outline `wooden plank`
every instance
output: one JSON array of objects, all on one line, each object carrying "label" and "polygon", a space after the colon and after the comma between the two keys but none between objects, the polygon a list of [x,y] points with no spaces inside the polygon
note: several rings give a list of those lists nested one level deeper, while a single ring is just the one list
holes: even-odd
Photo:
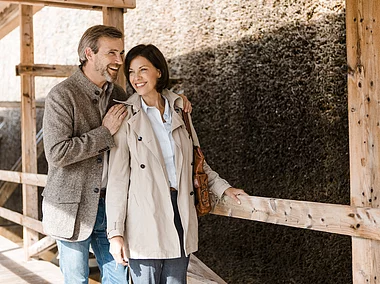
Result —
[{"label": "wooden plank", "polygon": [[[0,108],[20,108],[21,106],[21,102],[13,101],[0,101]],[[35,104],[36,108],[44,108],[45,104],[44,101],[36,101]]]},{"label": "wooden plank", "polygon": [[[213,214],[218,215],[244,219],[294,227],[358,237],[369,239],[380,240],[380,209],[368,207],[358,207],[346,205],[332,204],[300,201],[294,200],[279,199],[251,196],[247,197],[241,196],[242,205],[238,205],[225,195],[221,200],[214,201],[215,205],[212,211]],[[21,183],[23,182],[44,187],[48,176],[39,174],[32,174],[0,170],[0,180]]]},{"label": "wooden plank", "polygon": [[[0,40],[12,31],[17,27],[19,26],[19,5],[15,4],[11,4],[9,8],[7,8],[2,12],[0,14]],[[38,6],[34,6],[33,8],[33,12],[34,14],[41,10],[44,7]]]},{"label": "wooden plank", "polygon": [[4,218],[11,221],[15,223],[23,226],[39,233],[44,234],[42,223],[42,222],[33,218],[24,215],[14,211],[7,209],[3,207],[0,207],[0,217]]},{"label": "wooden plank", "polygon": [[190,257],[189,265],[187,275],[188,283],[191,284],[199,284],[203,283],[212,284],[227,284],[227,283],[201,261],[195,255],[191,254]]},{"label": "wooden plank", "polygon": [[[103,7],[103,24],[106,25],[113,26],[117,28],[124,33],[124,23],[123,10],[118,8]],[[126,79],[124,73],[123,67],[122,66],[119,70],[118,77],[116,81],[117,84],[121,86],[125,91],[126,87]],[[124,37],[123,39],[123,44],[124,42]]]},{"label": "wooden plank", "polygon": [[[294,227],[358,237],[369,239],[380,240],[380,209],[368,207],[358,207],[346,205],[333,204],[299,201],[295,200],[277,199],[253,196],[245,197],[241,196],[242,205],[238,205],[225,195],[221,200],[214,201],[215,205],[211,213],[218,215],[244,219]],[[21,183],[23,182],[44,187],[48,176],[39,174],[32,174],[0,170],[0,180]]]},{"label": "wooden plank", "polygon": [[[41,9],[45,7],[69,8],[71,9],[92,10],[99,11],[103,8],[100,6],[81,5],[79,4],[67,4],[63,2],[61,3],[39,0],[35,1],[31,0],[20,1],[16,0],[10,0],[8,1],[18,5],[33,5],[33,7],[37,7]],[[0,2],[4,1],[8,0],[0,0]]]},{"label": "wooden plank", "polygon": [[352,206],[291,200],[268,198],[252,196],[247,197],[240,196],[241,202],[240,206],[225,195],[220,201],[214,201],[215,205],[212,211],[213,214],[256,221],[305,229],[320,231],[377,240],[380,240],[380,209],[367,207],[356,207]]},{"label": "wooden plank", "polygon": [[16,76],[25,75],[29,75],[45,77],[68,77],[74,73],[78,68],[78,66],[76,65],[58,65],[38,64],[20,64],[16,66]]},{"label": "wooden plank", "polygon": [[33,5],[52,6],[72,8],[78,8],[82,9],[86,8],[89,9],[93,9],[97,7],[108,7],[132,9],[136,7],[136,0],[0,0],[0,2],[5,2],[21,4],[28,5]]},{"label": "wooden plank", "polygon": [[7,182],[21,183],[36,186],[44,187],[46,184],[47,179],[47,175],[30,173],[0,170],[0,180],[9,181]]},{"label": "wooden plank", "polygon": [[[37,173],[37,155],[36,138],[36,119],[35,98],[34,77],[30,75],[21,75],[21,133],[22,155],[22,172]],[[20,60],[21,64],[34,64],[34,59],[33,8],[34,6],[20,5],[20,54]],[[38,190],[37,186],[23,184],[23,214],[34,219],[38,219]],[[28,248],[39,239],[38,233],[24,226],[23,238],[24,242],[25,256],[29,260]]]},{"label": "wooden plank", "polygon": [[56,246],[56,240],[49,236],[46,236],[34,244],[29,248],[29,254],[32,258],[32,256],[37,256],[45,251],[49,250]]},{"label": "wooden plank", "polygon": [[[380,151],[379,107],[380,73],[378,61],[379,60],[380,28],[378,24],[380,20],[380,10],[377,0],[346,0],[347,59],[348,67],[348,96],[349,118],[350,163],[351,205],[379,208],[380,178],[378,174],[380,169]],[[372,283],[377,283],[377,279],[380,275],[380,241],[368,240],[352,237],[352,257],[353,283],[357,284]]]},{"label": "wooden plank", "polygon": [[5,8],[2,12],[0,12],[0,38],[4,37],[2,36],[1,35],[4,34],[4,36],[14,29],[14,26],[13,28],[14,23],[17,23],[18,23],[19,19],[18,20],[19,11],[18,6],[20,5],[14,4],[10,4],[9,6]]}]

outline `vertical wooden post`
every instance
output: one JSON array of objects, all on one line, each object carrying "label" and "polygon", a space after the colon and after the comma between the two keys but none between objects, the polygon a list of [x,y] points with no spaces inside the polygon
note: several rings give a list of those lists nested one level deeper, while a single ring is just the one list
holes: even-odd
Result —
[{"label": "vertical wooden post", "polygon": [[[22,172],[37,173],[37,161],[36,138],[36,120],[35,97],[34,77],[30,75],[21,75],[21,122],[22,156]],[[20,58],[21,64],[34,64],[34,59],[33,23],[33,6],[24,5],[20,5],[20,53]],[[33,218],[38,219],[38,188],[34,186],[23,184],[23,214]],[[29,247],[38,240],[38,233],[24,227],[23,236],[25,255],[26,259],[29,259]]]},{"label": "vertical wooden post", "polygon": [[[113,26],[117,28],[124,33],[124,24],[123,9],[119,8],[117,8],[103,7],[102,12],[103,10],[103,24],[106,25]],[[116,82],[119,85],[125,89],[126,89],[126,80],[123,69],[122,67],[119,71],[118,78]],[[124,39],[123,37],[123,41],[124,43]]]},{"label": "vertical wooden post", "polygon": [[[346,0],[347,61],[348,65],[348,100],[349,122],[350,162],[351,204],[355,206],[362,206],[378,208],[380,204],[380,86],[380,8],[377,0]],[[353,284],[367,284],[380,282],[380,242],[371,240],[352,237]]]}]

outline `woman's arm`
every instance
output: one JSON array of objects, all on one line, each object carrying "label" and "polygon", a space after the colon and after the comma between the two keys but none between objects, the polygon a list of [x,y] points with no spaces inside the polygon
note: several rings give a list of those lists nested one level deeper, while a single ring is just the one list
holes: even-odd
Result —
[{"label": "woman's arm", "polygon": [[111,238],[115,236],[123,236],[125,228],[125,222],[127,211],[127,200],[129,188],[130,164],[130,155],[127,140],[127,132],[128,122],[127,124],[127,117],[122,124],[118,132],[114,135],[115,147],[111,149],[109,157],[108,178],[106,194],[106,204],[107,226],[107,230],[108,238]]}]

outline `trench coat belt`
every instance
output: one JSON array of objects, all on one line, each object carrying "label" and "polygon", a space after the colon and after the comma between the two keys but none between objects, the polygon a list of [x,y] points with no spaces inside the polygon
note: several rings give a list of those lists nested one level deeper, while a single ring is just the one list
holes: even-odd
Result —
[{"label": "trench coat belt", "polygon": [[174,192],[178,190],[172,187],[170,187],[170,191],[173,191]]},{"label": "trench coat belt", "polygon": [[106,194],[106,188],[101,188],[100,191],[100,198],[105,198]]}]

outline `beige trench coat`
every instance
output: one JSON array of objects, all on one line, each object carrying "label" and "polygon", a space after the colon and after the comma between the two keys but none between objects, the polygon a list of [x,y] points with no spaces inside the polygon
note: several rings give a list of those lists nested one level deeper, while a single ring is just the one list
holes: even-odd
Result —
[{"label": "beige trench coat", "polygon": [[[114,136],[116,147],[112,148],[110,153],[109,172],[106,200],[106,208],[108,228],[108,237],[123,236],[128,258],[139,259],[151,259],[176,258],[181,256],[181,250],[178,235],[174,223],[174,215],[172,207],[167,172],[159,143],[156,138],[149,119],[146,114],[141,108],[141,102],[139,94],[134,94],[128,100],[128,114],[119,130]],[[172,132],[175,143],[175,161],[178,186],[178,205],[180,216],[184,231],[184,243],[186,256],[198,249],[198,225],[197,216],[194,204],[194,196],[192,182],[192,141],[188,134],[182,118],[180,109],[183,103],[181,98],[168,90],[164,90],[163,94],[168,100],[172,114]],[[210,189],[220,197],[230,185],[206,164],[204,169],[209,176]],[[199,144],[194,130],[195,144]]]}]

